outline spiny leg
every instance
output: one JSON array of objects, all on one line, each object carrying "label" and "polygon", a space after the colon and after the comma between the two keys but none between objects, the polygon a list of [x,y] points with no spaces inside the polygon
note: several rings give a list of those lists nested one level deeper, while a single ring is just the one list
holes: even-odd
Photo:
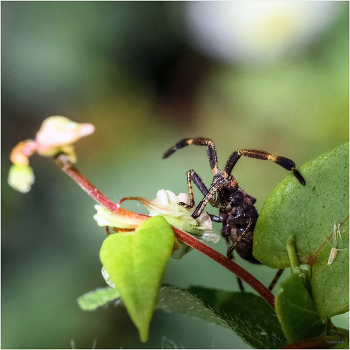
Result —
[{"label": "spiny leg", "polygon": [[[241,292],[244,292],[244,288],[241,278],[240,278],[237,276],[236,275],[238,286],[239,284],[239,290],[240,288]],[[230,246],[231,242],[230,241],[229,236],[225,236],[227,237],[224,237],[228,246]],[[234,261],[235,260],[233,254],[233,248],[232,251],[230,253],[230,258],[227,254],[227,256],[229,259]],[[218,218],[220,217],[215,217]],[[219,222],[218,220],[217,222]]]},{"label": "spiny leg", "polygon": [[189,193],[189,197],[190,203],[188,204],[181,202],[179,204],[184,206],[187,208],[192,208],[195,204],[193,190],[192,181],[194,182],[205,198],[200,202],[191,216],[194,218],[196,218],[200,216],[208,202],[212,203],[216,195],[217,190],[220,186],[219,184],[215,184],[211,186],[209,191],[203,182],[198,174],[192,170],[187,171],[187,181]]},{"label": "spiny leg", "polygon": [[195,204],[193,191],[192,182],[192,180],[204,196],[208,196],[209,191],[203,182],[198,174],[193,170],[189,170],[186,174],[187,176],[187,180],[189,195],[190,204],[186,205],[188,204],[181,202],[179,204],[184,206],[187,208],[193,208]]},{"label": "spiny leg", "polygon": [[284,270],[283,268],[281,269],[279,269],[274,278],[270,284],[268,288],[268,290],[272,291],[272,290],[278,281]]},{"label": "spiny leg", "polygon": [[242,279],[237,276],[236,275],[238,286],[239,284],[240,291],[242,292],[246,291],[244,290],[244,286],[242,280]]},{"label": "spiny leg", "polygon": [[[213,223],[214,222],[221,223],[222,221],[222,220],[219,216],[213,215],[208,213]],[[238,286],[239,284],[239,290],[240,288],[241,292],[244,292],[244,286],[242,280],[237,276],[236,275]],[[225,237],[227,244],[230,245],[231,243],[228,236],[226,237]],[[233,251],[232,253],[231,251],[232,259],[234,261]]]},{"label": "spiny leg", "polygon": [[[242,280],[242,279],[237,276],[236,277],[237,281],[240,291],[242,292],[246,291],[244,290],[244,286]],[[233,254],[232,252],[232,258],[231,260],[235,261]]]},{"label": "spiny leg", "polygon": [[208,203],[209,202],[213,203],[215,200],[216,194],[221,185],[217,183],[214,183],[210,188],[207,194],[204,198],[198,205],[195,210],[192,214],[191,216],[194,218],[195,218],[199,217]]},{"label": "spiny leg", "polygon": [[183,139],[176,144],[163,154],[163,159],[167,158],[175,152],[175,151],[191,144],[202,146],[207,146],[207,153],[210,165],[211,168],[213,172],[215,172],[218,166],[217,161],[217,154],[215,146],[212,140],[207,138],[202,137],[199,137],[195,138],[187,138]]},{"label": "spiny leg", "polygon": [[253,222],[250,218],[248,225],[247,226],[242,233],[232,245],[228,248],[227,253],[227,257],[230,259],[234,258],[233,257],[233,252],[237,244],[243,239],[247,232],[249,232],[249,231],[253,224]]},{"label": "spiny leg", "polygon": [[292,171],[294,175],[303,186],[306,184],[304,179],[297,169],[295,169],[295,163],[291,160],[287,158],[280,156],[275,156],[265,151],[250,149],[240,149],[232,153],[226,163],[225,168],[225,173],[230,174],[233,168],[240,157],[244,156],[257,159],[266,160],[270,160],[274,162],[287,170]]}]

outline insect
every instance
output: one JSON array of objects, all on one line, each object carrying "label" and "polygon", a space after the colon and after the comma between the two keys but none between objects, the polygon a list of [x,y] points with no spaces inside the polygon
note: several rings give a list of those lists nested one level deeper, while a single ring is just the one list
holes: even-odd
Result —
[{"label": "insect", "polygon": [[186,138],[181,140],[172,147],[163,155],[163,159],[167,158],[177,150],[192,144],[207,147],[207,152],[209,163],[213,173],[213,181],[208,189],[194,169],[187,172],[187,181],[189,194],[190,204],[178,203],[192,209],[195,205],[192,182],[198,187],[204,197],[192,214],[192,218],[197,218],[209,203],[214,207],[219,209],[219,216],[209,214],[213,222],[218,222],[223,224],[221,232],[222,237],[226,240],[228,246],[227,255],[228,259],[233,259],[233,251],[236,250],[239,255],[244,259],[254,263],[261,263],[252,255],[253,247],[253,237],[255,225],[259,215],[254,205],[257,200],[241,189],[231,172],[241,156],[264,160],[270,160],[284,168],[292,172],[299,182],[304,186],[305,180],[295,167],[295,163],[291,160],[287,158],[279,156],[275,156],[265,151],[250,149],[239,149],[233,152],[228,159],[223,171],[218,168],[217,153],[216,148],[212,140],[204,137],[199,137],[195,138]]}]

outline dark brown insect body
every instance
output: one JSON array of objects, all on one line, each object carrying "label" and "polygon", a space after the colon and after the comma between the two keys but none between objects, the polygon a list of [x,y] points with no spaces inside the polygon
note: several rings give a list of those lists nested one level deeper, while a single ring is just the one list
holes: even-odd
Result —
[{"label": "dark brown insect body", "polygon": [[246,193],[237,186],[224,188],[218,192],[218,200],[219,216],[215,216],[211,215],[212,221],[221,222],[223,226],[220,234],[226,239],[229,247],[226,255],[231,259],[233,250],[234,248],[241,257],[253,263],[259,263],[254,257],[252,253],[253,247],[253,234],[256,222],[258,218],[258,213],[254,205],[256,199]]},{"label": "dark brown insect body", "polygon": [[254,229],[259,215],[254,205],[256,199],[245,192],[239,187],[231,172],[235,164],[242,155],[252,158],[266,160],[271,160],[279,165],[292,172],[301,184],[305,186],[305,180],[295,168],[295,163],[291,160],[287,158],[279,156],[275,156],[265,151],[249,149],[242,149],[234,151],[227,161],[225,166],[224,171],[219,170],[217,164],[217,154],[215,146],[212,140],[201,137],[196,138],[187,138],[180,141],[163,155],[163,158],[167,158],[177,150],[191,144],[197,145],[206,146],[210,165],[213,173],[213,180],[208,190],[198,174],[191,170],[187,171],[187,180],[190,200],[190,204],[179,203],[191,209],[195,204],[193,193],[192,180],[199,189],[204,197],[192,214],[192,217],[196,218],[201,214],[208,203],[214,207],[219,208],[219,216],[209,214],[213,222],[221,222],[223,226],[221,233],[228,245],[227,257],[232,259],[234,249],[243,258],[253,263],[259,263],[252,254]]}]

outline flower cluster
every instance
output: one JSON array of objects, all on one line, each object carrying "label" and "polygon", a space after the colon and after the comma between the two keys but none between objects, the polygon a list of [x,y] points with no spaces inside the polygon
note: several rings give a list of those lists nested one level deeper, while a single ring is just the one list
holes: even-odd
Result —
[{"label": "flower cluster", "polygon": [[[157,196],[153,201],[140,197],[128,197],[121,200],[118,204],[120,210],[111,211],[100,205],[94,205],[97,212],[94,217],[99,226],[110,226],[125,229],[131,229],[137,227],[140,223],[140,218],[134,218],[138,220],[130,220],[124,209],[120,208],[120,204],[125,200],[136,200],[142,203],[148,210],[150,216],[162,215],[172,226],[191,234],[195,237],[206,242],[217,243],[221,237],[212,229],[212,221],[207,213],[203,212],[198,218],[194,219],[191,215],[195,208],[188,209],[184,206],[177,204],[180,202],[189,203],[189,199],[187,194],[181,193],[177,196],[171,191],[162,189],[157,192]],[[175,240],[174,249],[172,256],[174,258],[180,258],[192,249],[181,241]],[[123,209],[123,212],[118,211]]]}]

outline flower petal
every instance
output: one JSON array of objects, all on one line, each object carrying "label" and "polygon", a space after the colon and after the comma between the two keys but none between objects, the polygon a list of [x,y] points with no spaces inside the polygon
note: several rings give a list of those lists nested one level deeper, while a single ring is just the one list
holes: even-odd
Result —
[{"label": "flower petal", "polygon": [[116,211],[111,211],[104,207],[99,205],[95,205],[95,208],[97,211],[93,218],[96,220],[99,226],[108,226],[122,228],[136,228],[143,222],[149,218],[147,215],[136,213],[120,208]]},{"label": "flower petal", "polygon": [[195,209],[195,207],[187,209],[185,206],[177,204],[180,202],[189,203],[189,199],[187,194],[181,192],[177,197],[172,191],[162,189],[157,192],[157,196],[153,201],[140,197],[127,197],[121,200],[119,203],[125,200],[137,200],[143,204],[148,209],[150,216],[154,216],[161,215],[172,225],[182,230],[191,234],[197,238],[204,241],[215,243],[219,241],[220,237],[212,228],[212,222],[209,215],[204,211],[198,218],[194,219],[191,214]]}]

